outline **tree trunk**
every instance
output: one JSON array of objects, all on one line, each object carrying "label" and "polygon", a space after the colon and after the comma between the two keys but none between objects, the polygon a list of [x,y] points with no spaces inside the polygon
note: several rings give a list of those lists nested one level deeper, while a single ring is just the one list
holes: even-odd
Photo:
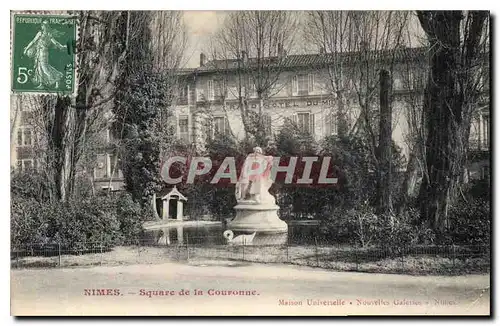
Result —
[{"label": "tree trunk", "polygon": [[344,100],[344,92],[340,90],[339,90],[335,93],[337,93],[337,102],[338,106],[337,117],[337,134],[340,136],[345,136],[348,134],[349,128],[345,105]]},{"label": "tree trunk", "polygon": [[465,35],[461,35],[461,22],[464,18],[463,13],[459,11],[441,11],[437,12],[419,12],[418,16],[421,24],[428,37],[430,44],[430,66],[426,98],[424,102],[424,111],[427,125],[426,154],[426,170],[420,189],[419,198],[421,215],[434,229],[442,231],[449,227],[448,215],[449,207],[455,200],[464,169],[472,111],[470,105],[477,100],[477,93],[472,78],[479,52],[479,44],[484,21],[487,16],[487,12],[468,12],[467,23],[470,19],[469,29],[465,31]]},{"label": "tree trunk", "polygon": [[415,154],[415,148],[410,154],[406,170],[404,176],[400,194],[399,201],[397,205],[399,211],[402,211],[407,205],[410,198],[415,195],[415,192],[417,181],[419,169],[418,158],[416,152]]},{"label": "tree trunk", "polygon": [[379,158],[378,175],[378,209],[380,213],[389,213],[392,209],[391,186],[391,182],[392,134],[392,113],[389,96],[390,94],[390,78],[388,70],[380,70],[380,124],[379,139],[378,154]]}]

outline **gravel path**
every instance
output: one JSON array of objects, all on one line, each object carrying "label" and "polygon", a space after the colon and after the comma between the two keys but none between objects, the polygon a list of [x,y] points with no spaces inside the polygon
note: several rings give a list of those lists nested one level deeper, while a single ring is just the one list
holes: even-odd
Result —
[{"label": "gravel path", "polygon": [[[189,264],[171,263],[152,265],[140,265],[103,267],[47,269],[24,269],[11,271],[11,314],[18,315],[337,315],[370,314],[475,314],[489,315],[490,311],[489,275],[449,276],[420,276],[335,272],[305,267],[227,262],[207,262]],[[96,295],[106,291],[109,295]]]}]

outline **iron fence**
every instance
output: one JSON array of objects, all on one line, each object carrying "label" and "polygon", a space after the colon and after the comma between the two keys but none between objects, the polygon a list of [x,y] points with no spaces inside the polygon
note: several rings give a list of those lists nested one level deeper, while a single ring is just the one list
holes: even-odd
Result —
[{"label": "iron fence", "polygon": [[316,241],[312,244],[305,245],[291,244],[281,238],[270,238],[267,243],[243,243],[231,245],[217,237],[186,237],[173,243],[148,239],[133,239],[125,242],[118,246],[111,246],[102,242],[86,242],[64,245],[59,243],[43,244],[27,244],[11,246],[11,267],[16,268],[38,268],[130,264],[148,264],[163,263],[171,261],[198,264],[237,262],[247,262],[289,264],[324,268],[341,271],[423,274],[462,273],[481,273],[490,271],[490,246],[474,245],[430,245],[391,247],[359,247],[346,244],[329,244]]}]

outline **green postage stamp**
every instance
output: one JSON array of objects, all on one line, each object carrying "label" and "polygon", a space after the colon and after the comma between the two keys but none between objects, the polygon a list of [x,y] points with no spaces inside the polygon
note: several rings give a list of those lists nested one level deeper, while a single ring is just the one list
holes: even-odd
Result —
[{"label": "green postage stamp", "polygon": [[54,93],[74,94],[76,73],[75,68],[75,55],[77,31],[76,17],[61,15],[27,14],[13,14],[12,59],[12,69],[11,76],[13,92]]}]

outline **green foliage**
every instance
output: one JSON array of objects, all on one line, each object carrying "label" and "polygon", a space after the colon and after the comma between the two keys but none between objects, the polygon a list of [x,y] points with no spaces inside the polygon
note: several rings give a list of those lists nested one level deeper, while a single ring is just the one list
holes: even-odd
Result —
[{"label": "green foliage", "polygon": [[48,216],[42,213],[42,207],[50,206],[50,205],[42,203],[32,198],[25,198],[13,195],[11,198],[11,244],[36,243],[46,243],[51,239],[47,239],[46,235],[48,231]]},{"label": "green foliage", "polygon": [[449,214],[450,224],[450,228],[445,234],[441,234],[442,241],[448,243],[478,245],[490,245],[491,229],[491,217],[490,202],[488,198],[477,198],[471,197],[469,198],[463,198],[451,208]]},{"label": "green foliage", "polygon": [[309,155],[316,155],[318,148],[318,146],[312,135],[308,133],[302,132],[289,120],[285,120],[285,122],[279,133],[275,136],[275,141],[277,149],[277,154],[281,156],[296,156],[300,155],[304,156]]},{"label": "green foliage", "polygon": [[152,195],[161,189],[160,168],[160,156],[162,145],[167,139],[168,135],[159,132],[155,127],[167,121],[166,110],[170,101],[168,81],[164,75],[151,73],[142,73],[135,76],[129,76],[123,83],[116,95],[117,100],[114,111],[117,116],[118,127],[116,126],[117,132],[125,124],[121,165],[124,176],[126,189],[130,192],[135,200],[147,205]]},{"label": "green foliage", "polygon": [[417,244],[429,244],[434,242],[434,236],[433,232],[419,221],[419,214],[417,210],[410,209],[397,216],[391,214],[385,215],[376,215],[373,207],[365,204],[355,208],[347,209],[337,208],[330,212],[325,212],[320,225],[320,232],[329,237],[338,241],[364,247],[373,246],[381,246],[395,249]]},{"label": "green foliage", "polygon": [[223,162],[226,157],[234,157],[236,162],[237,168],[247,154],[246,148],[252,145],[244,142],[239,143],[232,137],[225,135],[218,135],[208,141],[206,146],[207,156],[212,160],[212,169],[211,173],[195,178],[195,184],[184,184],[177,187],[189,198],[192,198],[188,205],[189,214],[192,219],[198,219],[201,215],[208,214],[218,220],[234,216],[234,207],[237,203],[235,197],[235,185],[231,183],[226,179],[221,179],[220,183],[215,185],[210,183],[219,166]]},{"label": "green foliage", "polygon": [[35,171],[23,172],[25,171],[11,171],[11,193],[12,197],[17,197],[30,198],[35,201],[45,202],[51,198],[49,196],[50,190],[46,180],[43,176]]},{"label": "green foliage", "polygon": [[138,203],[134,202],[131,195],[127,193],[106,194],[99,196],[91,196],[89,192],[81,192],[82,196],[71,198],[65,202],[57,200],[50,200],[43,191],[43,183],[40,175],[33,171],[29,173],[13,173],[12,177],[11,200],[11,244],[16,245],[33,243],[44,244],[56,242],[61,244],[64,248],[81,249],[84,243],[102,243],[107,246],[119,244],[140,234],[142,217],[146,214]]},{"label": "green foliage", "polygon": [[141,231],[141,223],[142,210],[139,204],[133,202],[129,194],[120,194],[116,196],[101,196],[85,198],[80,200],[71,200],[67,202],[48,202],[40,203],[32,199],[27,199],[19,197],[13,197],[11,204],[11,244],[41,243],[40,244],[56,242],[67,248],[81,249],[84,243],[101,243],[107,246],[120,244],[129,239],[138,236]]}]

